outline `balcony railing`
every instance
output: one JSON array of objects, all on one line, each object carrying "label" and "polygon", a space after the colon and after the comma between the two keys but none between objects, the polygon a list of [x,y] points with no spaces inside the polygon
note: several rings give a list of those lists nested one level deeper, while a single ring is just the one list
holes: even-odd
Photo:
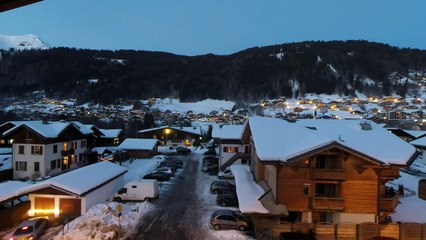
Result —
[{"label": "balcony railing", "polygon": [[379,209],[382,211],[394,211],[399,202],[399,196],[397,193],[395,196],[391,197],[380,197],[379,205]]},{"label": "balcony railing", "polygon": [[325,197],[314,197],[311,199],[311,203],[312,209],[317,210],[329,210],[340,211],[344,210],[344,200],[343,198]]},{"label": "balcony railing", "polygon": [[61,156],[69,156],[74,154],[75,152],[75,150],[74,149],[70,149],[68,150],[62,150],[61,152]]},{"label": "balcony railing", "polygon": [[344,169],[312,169],[312,178],[315,180],[327,180],[344,181],[346,178]]}]

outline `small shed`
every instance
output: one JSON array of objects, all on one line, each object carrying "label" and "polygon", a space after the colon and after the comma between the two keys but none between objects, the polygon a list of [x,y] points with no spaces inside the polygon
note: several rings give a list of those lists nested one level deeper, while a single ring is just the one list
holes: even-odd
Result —
[{"label": "small shed", "polygon": [[126,151],[129,158],[150,158],[158,153],[158,145],[161,143],[156,139],[150,139],[130,138],[126,138],[118,147],[121,149]]},{"label": "small shed", "polygon": [[55,217],[55,218],[67,216],[74,217],[84,214],[88,209],[98,203],[106,201],[111,198],[113,194],[121,188],[124,184],[124,175],[127,171],[127,168],[110,162],[104,161],[74,170],[24,188],[19,190],[17,194],[28,194],[31,204],[28,216],[46,215]]}]

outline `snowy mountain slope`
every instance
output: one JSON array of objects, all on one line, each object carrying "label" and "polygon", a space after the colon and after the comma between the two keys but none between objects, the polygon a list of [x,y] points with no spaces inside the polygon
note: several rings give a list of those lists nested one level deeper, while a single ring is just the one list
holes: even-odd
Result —
[{"label": "snowy mountain slope", "polygon": [[8,36],[4,35],[0,35],[0,49],[8,50],[12,48],[19,50],[32,49],[47,49],[50,47],[49,46],[36,36],[32,34],[25,34],[27,35]]}]

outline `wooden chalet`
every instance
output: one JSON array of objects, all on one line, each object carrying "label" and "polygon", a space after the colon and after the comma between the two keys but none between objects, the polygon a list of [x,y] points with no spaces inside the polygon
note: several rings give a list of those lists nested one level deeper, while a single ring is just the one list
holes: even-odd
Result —
[{"label": "wooden chalet", "polygon": [[202,137],[201,131],[199,127],[179,127],[164,126],[160,127],[142,130],[138,131],[137,136],[139,138],[153,139],[157,139],[164,144],[169,146],[170,145],[175,147],[180,146],[192,146],[193,141]]},{"label": "wooden chalet", "polygon": [[[252,160],[251,169],[255,180],[266,192],[258,199],[269,210],[269,214],[252,212],[246,213],[252,215],[257,230],[278,228],[283,223],[307,223],[311,224],[320,223],[351,223],[356,224],[366,222],[379,223],[386,220],[389,215],[393,213],[399,201],[399,196],[393,189],[388,187],[386,183],[399,177],[400,168],[404,167],[416,158],[417,152],[414,147],[390,133],[380,126],[370,122],[350,120],[303,120],[293,123],[278,119],[255,117],[249,119],[244,131],[251,136],[251,156]],[[272,210],[279,206],[285,206],[288,214],[284,211],[278,212]],[[239,187],[237,183],[237,193]]]}]

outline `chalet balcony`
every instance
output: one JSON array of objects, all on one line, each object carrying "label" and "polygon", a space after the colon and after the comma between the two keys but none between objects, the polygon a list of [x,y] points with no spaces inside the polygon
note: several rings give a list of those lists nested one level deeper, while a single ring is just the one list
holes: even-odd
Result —
[{"label": "chalet balcony", "polygon": [[382,211],[394,211],[399,202],[399,196],[398,194],[394,194],[396,195],[392,197],[384,197],[386,196],[380,197],[379,202],[379,209]]},{"label": "chalet balcony", "polygon": [[344,200],[343,198],[325,197],[313,197],[311,200],[311,206],[313,210],[323,210],[340,211],[344,210]]},{"label": "chalet balcony", "polygon": [[346,180],[345,172],[344,169],[321,169],[315,168],[317,169],[312,169],[312,179],[317,180],[327,180],[342,181]]},{"label": "chalet balcony", "polygon": [[75,150],[74,149],[70,149],[68,150],[62,150],[61,152],[61,156],[69,156],[74,154],[75,152]]},{"label": "chalet balcony", "polygon": [[381,169],[379,175],[380,177],[384,178],[395,179],[399,177],[399,168],[391,168],[387,169]]}]

